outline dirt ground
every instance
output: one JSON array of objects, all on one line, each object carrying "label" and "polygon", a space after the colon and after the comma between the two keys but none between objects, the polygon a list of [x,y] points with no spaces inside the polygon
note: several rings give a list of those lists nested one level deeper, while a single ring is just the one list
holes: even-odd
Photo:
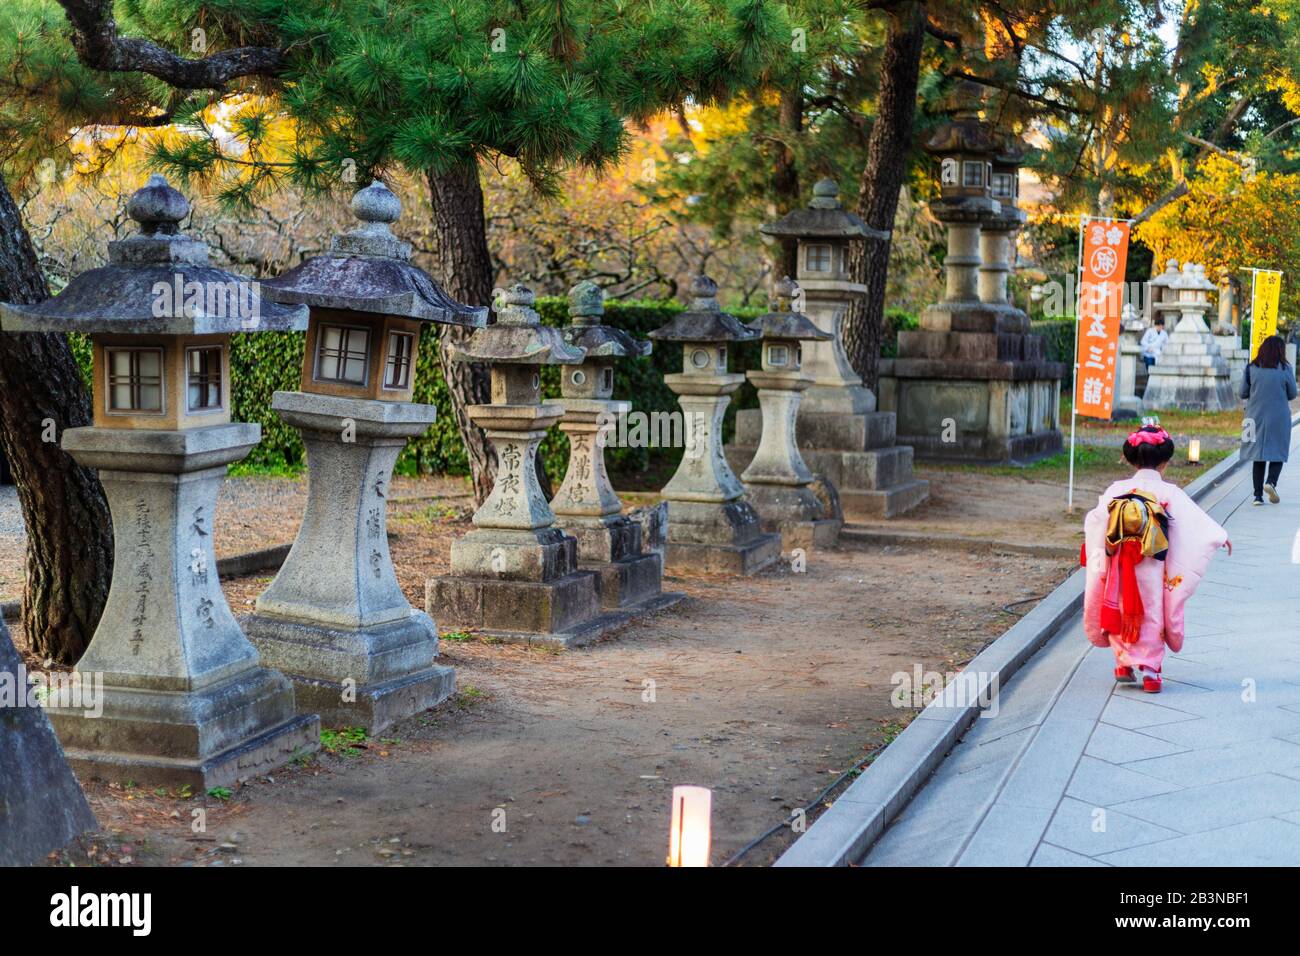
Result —
[{"label": "dirt ground", "polygon": [[[715,865],[813,799],[836,777],[886,744],[912,716],[890,705],[891,675],[914,669],[955,671],[1066,576],[1073,562],[1016,554],[852,545],[809,555],[806,574],[783,567],[748,580],[701,576],[666,580],[666,587],[689,595],[678,607],[630,626],[589,648],[561,653],[496,644],[458,633],[441,641],[442,660],[457,670],[458,693],[452,701],[391,728],[380,740],[335,743],[333,752],[249,783],[229,795],[177,795],[90,784],[87,791],[104,831],[61,858],[70,863],[215,865],[660,864],[664,858],[671,787],[685,782],[713,787]],[[445,479],[410,482],[398,492],[390,524],[394,560],[408,597],[420,607],[425,577],[445,571],[451,541],[468,527],[463,484]],[[261,503],[228,523],[217,553],[291,540],[302,487],[229,487],[219,512]],[[964,510],[962,532],[1007,531],[994,491],[971,476],[937,475],[933,500],[907,522],[951,528],[952,514]],[[245,611],[271,578],[266,574],[224,582],[235,612]],[[1040,522],[1059,507],[1059,488],[1014,488]],[[794,837],[785,829],[745,857],[745,865],[769,864]],[[206,830],[193,833],[194,810],[206,813]]]}]

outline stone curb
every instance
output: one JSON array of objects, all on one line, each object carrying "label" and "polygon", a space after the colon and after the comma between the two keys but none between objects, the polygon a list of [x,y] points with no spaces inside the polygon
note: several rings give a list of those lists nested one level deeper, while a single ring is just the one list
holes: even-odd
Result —
[{"label": "stone curb", "polygon": [[1051,545],[1010,542],[939,533],[884,530],[869,526],[845,525],[840,532],[842,544],[915,547],[968,552],[1009,552],[1047,558],[1065,558],[1072,559],[1078,555],[1078,545]]},{"label": "stone curb", "polygon": [[[920,788],[980,712],[978,703],[967,706],[949,704],[940,696],[933,700],[787,851],[773,865],[780,867],[842,867],[859,860]],[[1082,607],[1085,572],[1081,567],[1000,637],[969,662],[963,672],[978,674],[981,692],[996,677],[998,688],[1005,687],[1017,670],[1070,622]],[[1186,487],[1188,494],[1200,503],[1224,486],[1242,465],[1238,452],[1234,452]],[[1300,422],[1298,413],[1292,423]]]}]

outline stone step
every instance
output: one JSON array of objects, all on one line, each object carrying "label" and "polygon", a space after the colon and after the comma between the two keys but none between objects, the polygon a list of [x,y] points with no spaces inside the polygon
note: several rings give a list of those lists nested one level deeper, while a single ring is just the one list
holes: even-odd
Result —
[{"label": "stone step", "polygon": [[876,491],[857,491],[841,492],[841,500],[845,509],[874,517],[885,518],[893,518],[908,512],[929,498],[929,480],[913,479],[884,489]]}]

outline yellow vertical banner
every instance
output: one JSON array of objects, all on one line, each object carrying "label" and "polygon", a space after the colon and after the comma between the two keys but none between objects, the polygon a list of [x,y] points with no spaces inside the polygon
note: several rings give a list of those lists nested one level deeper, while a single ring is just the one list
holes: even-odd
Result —
[{"label": "yellow vertical banner", "polygon": [[1253,270],[1251,341],[1250,353],[1252,361],[1257,354],[1260,346],[1267,337],[1276,334],[1279,306],[1282,272],[1270,270]]}]

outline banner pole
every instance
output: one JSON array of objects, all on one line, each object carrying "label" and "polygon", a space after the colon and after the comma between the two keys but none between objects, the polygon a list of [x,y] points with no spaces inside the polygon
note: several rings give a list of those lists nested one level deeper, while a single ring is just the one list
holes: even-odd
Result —
[{"label": "banner pole", "polygon": [[1085,227],[1091,217],[1082,214],[1079,225],[1078,250],[1076,269],[1076,290],[1074,324],[1074,339],[1071,405],[1071,420],[1068,474],[1067,513],[1073,513],[1075,458],[1079,364],[1078,360],[1079,348],[1079,333],[1081,294],[1081,277]]}]

